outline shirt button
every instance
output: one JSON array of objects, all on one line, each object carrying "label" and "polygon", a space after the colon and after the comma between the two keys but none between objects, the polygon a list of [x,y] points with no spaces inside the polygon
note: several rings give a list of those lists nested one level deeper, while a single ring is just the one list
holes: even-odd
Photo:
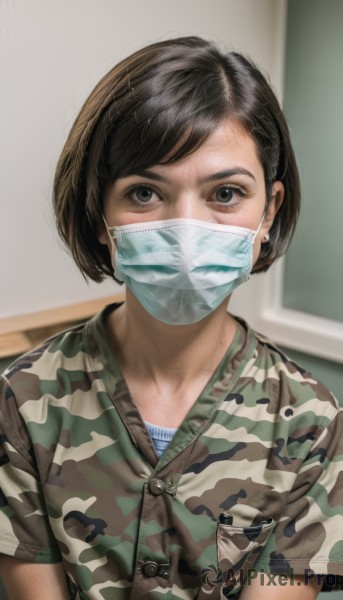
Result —
[{"label": "shirt button", "polygon": [[163,566],[159,568],[158,573],[159,576],[165,579],[168,579],[169,577],[169,566]]},{"label": "shirt button", "polygon": [[153,478],[149,483],[149,489],[152,494],[156,496],[157,496],[163,493],[165,489],[165,483],[161,480],[157,478]]},{"label": "shirt button", "polygon": [[158,567],[157,563],[150,561],[146,562],[145,562],[142,567],[143,574],[147,577],[155,577],[158,573]]}]

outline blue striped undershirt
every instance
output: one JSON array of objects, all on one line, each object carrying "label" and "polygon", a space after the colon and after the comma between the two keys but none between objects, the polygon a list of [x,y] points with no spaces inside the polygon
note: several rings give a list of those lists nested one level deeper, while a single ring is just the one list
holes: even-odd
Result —
[{"label": "blue striped undershirt", "polygon": [[147,422],[144,423],[148,431],[154,445],[157,456],[160,458],[172,439],[177,430],[178,429],[157,426]]}]

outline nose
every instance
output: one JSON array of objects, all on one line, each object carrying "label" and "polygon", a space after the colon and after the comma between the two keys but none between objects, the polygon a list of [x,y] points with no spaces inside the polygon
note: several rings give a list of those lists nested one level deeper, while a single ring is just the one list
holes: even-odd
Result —
[{"label": "nose", "polygon": [[199,198],[196,194],[190,194],[186,195],[180,196],[173,201],[168,208],[168,218],[176,218],[193,219],[207,221],[211,220],[209,213],[209,209],[206,207],[206,203]]}]

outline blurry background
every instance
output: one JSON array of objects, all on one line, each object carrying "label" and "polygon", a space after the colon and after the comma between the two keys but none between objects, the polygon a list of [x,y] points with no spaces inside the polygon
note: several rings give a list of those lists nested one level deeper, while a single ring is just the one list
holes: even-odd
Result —
[{"label": "blurry background", "polygon": [[[343,294],[342,241],[343,207],[341,186],[343,123],[341,112],[343,92],[343,2],[339,0],[196,0],[165,2],[158,0],[131,0],[125,2],[107,0],[0,0],[2,83],[0,121],[2,144],[0,167],[0,265],[1,283],[0,306],[0,336],[2,319],[110,295],[119,291],[113,283],[87,285],[58,240],[55,233],[50,203],[52,178],[56,162],[69,129],[86,96],[101,77],[119,60],[148,43],[167,37],[196,34],[212,39],[229,50],[234,49],[251,57],[269,77],[278,96],[283,101],[295,146],[303,183],[303,210],[298,230],[275,289],[282,306],[304,315],[304,323],[311,314],[326,319],[338,332],[343,330]],[[298,335],[288,338],[286,351],[308,368],[341,398],[343,350],[332,355],[321,351],[320,344],[303,352],[301,327]],[[232,303],[233,311],[247,317],[255,326],[260,308],[256,299],[265,286],[273,296],[273,287],[265,275],[253,278],[244,289],[237,291]],[[8,357],[0,361],[0,371],[14,358]],[[283,339],[275,325],[274,337],[281,345]],[[334,593],[332,598],[343,600],[343,593]]]}]

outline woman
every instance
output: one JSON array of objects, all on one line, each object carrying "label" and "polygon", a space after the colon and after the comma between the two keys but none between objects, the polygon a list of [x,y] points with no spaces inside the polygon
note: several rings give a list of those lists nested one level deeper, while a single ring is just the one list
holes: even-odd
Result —
[{"label": "woman", "polygon": [[333,587],[342,573],[342,414],[331,394],[263,337],[226,311],[230,295],[251,273],[265,271],[285,249],[293,232],[299,208],[298,174],[285,121],[273,92],[257,68],[237,53],[222,54],[214,45],[195,36],[156,43],[128,57],[105,76],[86,101],[72,129],[58,163],[54,189],[54,203],[58,229],[85,277],[100,282],[106,274],[126,283],[126,303],[110,306],[92,320],[55,337],[14,363],[3,378],[1,398],[3,451],[1,481],[3,500],[0,549],[3,577],[11,598],[53,598],[111,599],[170,598],[315,599],[323,584]]}]

